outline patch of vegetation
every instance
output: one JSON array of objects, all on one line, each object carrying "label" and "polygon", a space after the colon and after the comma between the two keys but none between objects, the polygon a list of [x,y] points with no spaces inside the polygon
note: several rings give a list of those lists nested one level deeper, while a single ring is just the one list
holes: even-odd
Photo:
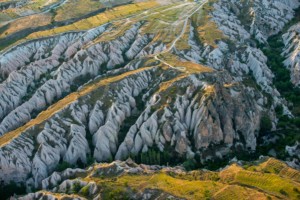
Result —
[{"label": "patch of vegetation", "polygon": [[272,127],[272,122],[270,118],[267,114],[265,114],[261,117],[260,128],[260,132],[263,134],[267,132],[271,131]]},{"label": "patch of vegetation", "polygon": [[56,21],[61,21],[78,17],[82,16],[86,14],[97,10],[104,7],[104,6],[101,2],[92,0],[78,0],[74,1],[68,1],[56,10],[55,22]]},{"label": "patch of vegetation", "polygon": [[172,160],[171,157],[172,157],[171,153],[170,155],[171,149],[167,150],[165,150],[162,152],[156,147],[152,147],[154,148],[150,148],[147,152],[137,154],[139,155],[133,155],[131,156],[133,160],[137,163],[140,163],[152,165],[167,165],[171,164]]},{"label": "patch of vegetation", "polygon": [[154,1],[149,1],[147,2],[141,2],[133,4],[130,4],[113,8],[108,10],[104,12],[91,17],[86,18],[76,22],[69,25],[58,27],[48,30],[36,32],[31,34],[26,38],[31,39],[42,37],[51,36],[60,33],[66,32],[68,31],[85,30],[93,28],[99,26],[116,19],[119,18],[131,15],[138,12],[157,6],[157,3]]},{"label": "patch of vegetation", "polygon": [[189,171],[192,170],[194,170],[196,168],[196,164],[197,164],[195,160],[193,159],[189,159],[187,160],[182,164],[185,169]]},{"label": "patch of vegetation", "polygon": [[74,167],[74,166],[65,161],[61,161],[57,166],[55,170],[56,171],[61,172],[68,168],[70,168]]},{"label": "patch of vegetation", "polygon": [[[263,145],[258,146],[258,152],[264,155],[266,155],[270,149],[274,149],[277,155],[277,158],[286,160],[286,155],[285,149],[286,145],[294,145],[296,141],[299,141],[300,137],[300,88],[293,85],[290,80],[290,71],[285,67],[283,63],[285,59],[281,54],[283,50],[284,46],[282,39],[282,34],[286,32],[291,26],[300,21],[300,8],[295,11],[296,16],[287,24],[279,34],[273,36],[268,39],[268,45],[256,44],[263,52],[267,56],[268,60],[267,64],[271,69],[275,76],[273,82],[275,86],[283,97],[289,102],[288,106],[295,118],[291,118],[283,113],[283,106],[278,106],[274,109],[279,120],[277,126],[278,130],[274,132],[268,132],[273,136],[277,135],[276,145],[271,144]],[[264,139],[260,137],[257,143],[264,144]],[[269,124],[268,120],[264,119],[264,124]],[[260,132],[264,132],[268,131],[263,128]],[[262,134],[263,136],[266,134]]]},{"label": "patch of vegetation", "polygon": [[128,192],[127,193],[126,188],[120,187],[114,187],[104,186],[103,184],[104,189],[102,194],[102,198],[104,199],[111,200],[129,200],[130,198]]},{"label": "patch of vegetation", "polygon": [[223,33],[223,32],[219,30],[216,24],[210,20],[211,16],[209,15],[213,10],[213,4],[217,1],[215,0],[211,0],[203,6],[203,9],[192,16],[192,26],[196,27],[198,40],[202,43],[206,43],[212,47],[216,47],[216,41],[226,38]]},{"label": "patch of vegetation", "polygon": [[82,187],[79,181],[75,181],[72,186],[71,193],[78,194]]},{"label": "patch of vegetation", "polygon": [[[171,171],[146,174],[124,174],[116,178],[111,178],[97,179],[98,183],[105,192],[104,199],[120,199],[120,194],[127,198],[128,196],[132,195],[132,191],[144,191],[148,189],[163,191],[180,198],[189,199],[247,199],[265,199],[268,195],[271,199],[275,196],[284,197],[288,197],[295,200],[299,194],[300,185],[298,181],[294,181],[289,177],[282,177],[282,174],[276,174],[271,170],[267,171],[264,167],[268,165],[280,166],[282,165],[286,166],[285,171],[293,170],[278,160],[271,159],[257,165],[258,172],[254,172],[251,167],[247,169],[241,167],[235,164],[219,172],[204,171],[178,172]],[[293,173],[293,177],[298,175]]]},{"label": "patch of vegetation", "polygon": [[14,194],[19,195],[26,194],[26,189],[25,185],[21,184],[17,184],[17,183],[11,181],[9,184],[4,184],[4,182],[1,182],[0,185],[0,192],[1,196],[0,199],[10,199],[8,198],[14,195]]},{"label": "patch of vegetation", "polygon": [[90,186],[88,185],[86,186],[84,186],[80,191],[80,192],[83,196],[88,197],[89,196],[89,192]]}]

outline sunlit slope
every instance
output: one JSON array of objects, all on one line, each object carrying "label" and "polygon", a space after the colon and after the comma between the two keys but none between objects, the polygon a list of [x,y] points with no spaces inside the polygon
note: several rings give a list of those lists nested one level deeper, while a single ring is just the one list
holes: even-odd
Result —
[{"label": "sunlit slope", "polygon": [[[121,198],[135,199],[139,196],[149,193],[149,191],[157,191],[150,193],[150,199],[154,199],[156,194],[161,199],[169,195],[176,199],[214,199],[231,200],[284,199],[299,199],[300,193],[300,183],[291,179],[272,172],[255,171],[250,171],[246,168],[235,164],[229,166],[219,172],[201,171],[203,170],[186,172],[180,169],[166,168],[161,169],[148,166],[140,166],[128,161],[126,162],[115,162],[111,164],[101,164],[95,165],[84,173],[80,175],[78,179],[67,180],[69,183],[69,189],[64,189],[65,182],[55,189],[56,193],[47,192],[41,191],[39,195],[52,195],[57,197],[67,195],[59,193],[63,191],[69,195],[75,195],[82,198],[91,198],[98,196],[104,199],[123,199]],[[293,170],[280,161],[273,159],[269,159],[260,164],[250,167],[262,168],[266,165],[281,165],[290,170]],[[229,174],[232,178],[228,178]]]},{"label": "sunlit slope", "polygon": [[[114,160],[125,160],[130,157],[141,163],[167,165],[178,165],[187,162],[196,167],[211,166],[213,170],[221,167],[234,157],[254,152],[259,148],[260,129],[264,116],[274,117],[268,121],[271,125],[275,118],[274,109],[283,100],[272,84],[273,75],[266,63],[267,59],[250,38],[239,41],[227,34],[234,32],[234,28],[224,27],[217,16],[224,16],[220,1],[140,1],[108,8],[95,13],[83,5],[82,10],[65,16],[71,19],[68,23],[59,24],[51,17],[52,25],[37,29],[15,40],[10,40],[13,35],[19,32],[22,23],[9,33],[3,39],[14,43],[0,53],[0,166],[2,170],[0,177],[7,185],[11,181],[28,184],[28,189],[44,188],[45,181],[58,168],[66,163],[74,168],[91,165],[92,161],[103,162],[110,162]],[[213,172],[202,173],[196,181],[188,174],[186,179],[161,172],[155,174],[150,182],[151,190],[165,191],[177,197],[201,199],[205,198],[236,199],[241,196],[253,199],[276,198],[298,198],[298,172],[279,164],[273,164],[270,160],[270,165],[245,168],[233,165],[219,173]],[[126,174],[118,179],[111,187],[127,184],[135,190],[143,190],[149,187],[146,183],[151,177],[142,173],[137,177]],[[65,15],[61,11],[71,12],[66,7],[67,3],[57,8],[58,20]],[[226,25],[241,27],[241,23],[229,21]],[[141,185],[137,184],[136,178],[140,178]],[[94,177],[96,182],[101,182],[100,178]],[[91,13],[80,19],[85,12]],[[50,13],[46,12],[35,15],[46,15]],[[225,7],[224,12],[231,11]],[[83,3],[78,1],[77,7]],[[238,33],[247,33],[245,30]]]},{"label": "sunlit slope", "polygon": [[[42,32],[34,33],[28,36],[28,39],[37,39],[68,31],[91,29],[99,26],[109,21],[109,30],[84,45],[81,49],[88,49],[101,42],[109,42],[117,39],[123,36],[133,26],[138,23],[143,24],[139,32],[140,35],[150,35],[152,39],[145,49],[149,46],[159,44],[165,46],[162,52],[150,54],[144,56],[151,57],[157,61],[165,70],[172,69],[176,70],[183,75],[174,78],[167,82],[167,86],[180,77],[187,77],[188,75],[215,71],[209,67],[190,61],[180,61],[181,58],[169,52],[176,46],[184,47],[181,44],[190,28],[185,24],[191,23],[191,18],[195,12],[202,8],[205,3],[201,4],[196,4],[188,2],[158,6],[159,4],[153,0],[144,2],[117,7],[95,16],[76,22],[71,25],[60,27]],[[37,117],[26,124],[0,138],[1,145],[7,144],[10,140],[29,128],[39,124],[51,117],[51,116],[79,98],[90,92],[87,86],[75,93],[72,93],[56,103],[52,105],[46,110],[40,113]],[[129,75],[135,73],[135,70],[108,79],[117,80],[119,76],[123,78]],[[108,81],[100,79],[98,83],[93,83],[93,89],[98,84],[102,84]],[[162,88],[166,87],[166,83],[162,83]],[[80,24],[84,24],[85,27],[80,28]],[[149,9],[149,11],[140,12],[140,11]],[[187,44],[186,49],[191,48]],[[143,70],[138,68],[137,72]],[[91,20],[91,24],[87,22]]]},{"label": "sunlit slope", "polygon": [[[16,42],[18,43],[24,40],[42,37],[48,36],[69,31],[76,31],[85,30],[99,26],[111,21],[133,15],[151,8],[160,7],[161,5],[155,1],[150,1],[130,4],[127,0],[113,3],[109,9],[105,6],[109,6],[103,3],[91,1],[81,1],[62,1],[56,6],[52,8],[51,7],[42,12],[38,12],[6,21],[4,19],[6,16],[2,16],[3,20],[2,24],[1,21],[1,15],[6,15],[3,13],[0,14],[0,41],[2,41],[0,47],[2,49]],[[8,9],[2,12],[9,12]]]}]

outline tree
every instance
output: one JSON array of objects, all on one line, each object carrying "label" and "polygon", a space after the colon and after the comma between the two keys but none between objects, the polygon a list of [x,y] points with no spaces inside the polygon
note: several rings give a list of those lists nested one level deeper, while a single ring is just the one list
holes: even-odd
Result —
[{"label": "tree", "polygon": [[268,115],[264,114],[261,118],[260,125],[260,131],[261,133],[265,133],[271,130],[272,128],[272,123],[270,117]]}]

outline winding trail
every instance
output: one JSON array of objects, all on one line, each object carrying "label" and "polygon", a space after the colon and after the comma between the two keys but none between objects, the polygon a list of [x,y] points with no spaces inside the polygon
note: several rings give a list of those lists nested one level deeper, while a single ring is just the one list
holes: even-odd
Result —
[{"label": "winding trail", "polygon": [[170,52],[175,46],[178,41],[179,40],[181,39],[186,31],[187,26],[189,18],[191,17],[205,5],[208,1],[209,0],[204,0],[206,1],[203,1],[197,9],[196,9],[184,19],[184,24],[181,32],[175,39],[171,44],[170,47],[163,51],[155,55],[153,55],[155,59],[170,67],[171,68],[176,69],[182,71],[182,69],[180,68],[175,67],[169,64],[161,59],[157,57],[158,55]]},{"label": "winding trail", "polygon": [[[34,126],[42,123],[64,108],[65,108],[80,97],[84,96],[98,88],[104,86],[113,82],[119,81],[126,77],[152,68],[153,67],[146,67],[140,68],[135,70],[129,71],[117,76],[105,78],[106,79],[101,79],[96,81],[92,84],[87,85],[77,92],[72,93],[57,102],[49,107],[45,110],[39,113],[39,114],[36,118],[31,120],[24,125],[10,132],[6,133],[0,137],[0,148],[4,146],[24,132],[26,130]],[[171,44],[169,48],[159,53],[150,56],[154,57],[157,60],[171,68],[182,71],[182,68],[176,67],[157,57],[161,54],[169,52],[174,48],[177,42],[184,34],[186,30],[189,18],[200,9],[201,9],[208,0],[205,0],[201,5],[185,18],[181,33],[179,34]]]}]

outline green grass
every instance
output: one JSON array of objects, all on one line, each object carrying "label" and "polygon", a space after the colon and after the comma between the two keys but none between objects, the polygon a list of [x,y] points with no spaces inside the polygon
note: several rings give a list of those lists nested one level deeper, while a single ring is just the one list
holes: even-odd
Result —
[{"label": "green grass", "polygon": [[[274,174],[264,173],[252,172],[241,170],[243,171],[238,172],[233,183],[243,185],[250,187],[259,189],[265,191],[270,194],[273,194],[277,196],[283,196],[281,197],[287,196],[292,199],[297,199],[298,193],[293,190],[293,188],[297,188],[299,191],[300,187],[299,183],[297,183],[293,181],[288,179],[282,178]],[[285,191],[286,195],[284,195],[282,191]]]},{"label": "green grass", "polygon": [[224,36],[222,31],[219,30],[216,24],[212,21],[211,20],[211,16],[208,14],[213,11],[213,3],[217,1],[215,0],[210,0],[209,2],[204,5],[202,10],[199,12],[195,13],[192,17],[192,26],[194,26],[195,30],[196,36],[201,43],[206,43],[212,47],[216,47],[216,41],[220,40],[225,39],[225,36]]},{"label": "green grass", "polygon": [[[121,174],[117,176],[88,176],[82,180],[89,182],[92,181],[97,183],[101,189],[101,197],[104,199],[126,199],[135,193],[142,192],[147,189],[151,189],[165,192],[179,198],[190,199],[220,199],[224,200],[261,199],[298,199],[299,195],[300,187],[299,183],[289,178],[282,176],[275,172],[253,171],[253,166],[258,169],[262,169],[269,165],[276,166],[283,166],[289,170],[293,170],[280,161],[274,159],[270,159],[257,165],[243,168],[234,164],[227,168],[219,172],[206,171],[200,170],[187,172],[181,171],[176,172],[172,171],[164,170],[153,172],[134,174]],[[100,164],[96,168],[103,167],[107,169],[114,165]]]},{"label": "green grass", "polygon": [[104,5],[98,1],[92,0],[72,0],[74,1],[69,1],[60,7],[55,11],[56,14],[54,18],[55,21],[61,21],[79,17],[91,12],[95,11],[99,9],[104,8]]},{"label": "green grass", "polygon": [[147,9],[157,6],[157,3],[153,1],[149,1],[151,2],[144,2],[133,4],[126,5],[110,9],[103,13],[98,14],[94,16],[84,19],[81,20],[69,25],[63,26],[48,30],[36,32],[29,35],[26,39],[31,39],[49,36],[69,31],[84,30],[90,29],[104,24],[113,20],[127,16],[141,11]]}]

